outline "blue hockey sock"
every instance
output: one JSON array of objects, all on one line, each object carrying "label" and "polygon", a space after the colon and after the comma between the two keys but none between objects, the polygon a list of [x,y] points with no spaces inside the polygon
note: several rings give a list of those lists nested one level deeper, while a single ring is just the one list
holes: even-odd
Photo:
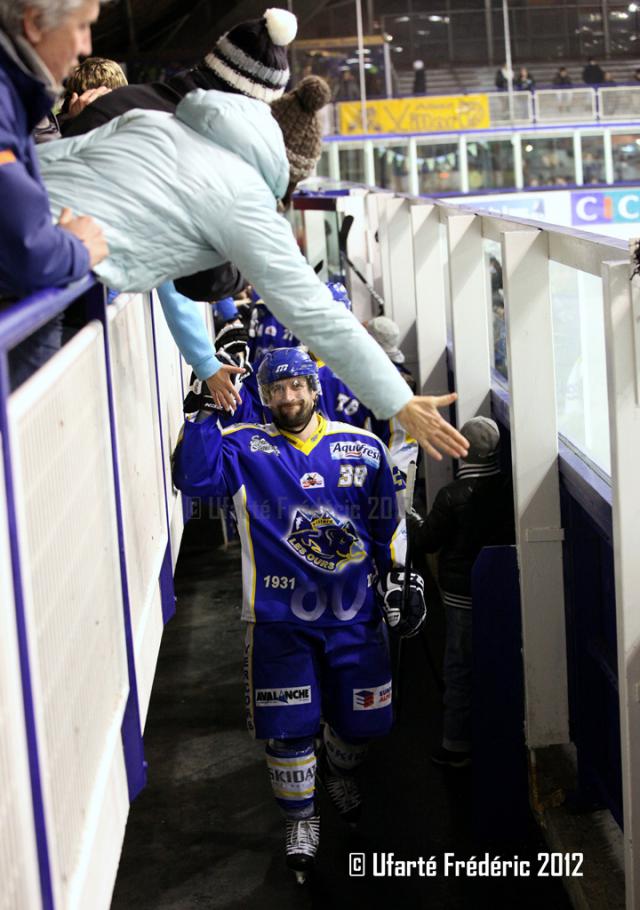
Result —
[{"label": "blue hockey sock", "polygon": [[266,760],[274,796],[278,805],[289,818],[303,819],[314,815],[315,774],[316,764],[313,737],[293,740],[269,740],[266,747]]}]

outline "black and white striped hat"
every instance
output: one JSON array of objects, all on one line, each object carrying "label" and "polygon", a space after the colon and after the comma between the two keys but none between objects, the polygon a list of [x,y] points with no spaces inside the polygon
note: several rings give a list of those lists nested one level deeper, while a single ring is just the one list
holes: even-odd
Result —
[{"label": "black and white striped hat", "polygon": [[262,18],[241,23],[222,36],[204,60],[205,65],[234,90],[269,104],[283,95],[290,78],[286,47],[295,37],[297,29],[297,18],[291,13],[284,9],[272,8],[266,10]]}]

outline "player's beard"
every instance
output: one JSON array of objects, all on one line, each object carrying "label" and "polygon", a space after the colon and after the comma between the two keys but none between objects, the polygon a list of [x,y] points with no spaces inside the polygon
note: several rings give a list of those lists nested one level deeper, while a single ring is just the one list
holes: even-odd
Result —
[{"label": "player's beard", "polygon": [[315,401],[302,401],[286,405],[280,405],[276,408],[272,408],[273,421],[278,428],[293,433],[302,432],[307,426],[313,415],[316,406]]}]

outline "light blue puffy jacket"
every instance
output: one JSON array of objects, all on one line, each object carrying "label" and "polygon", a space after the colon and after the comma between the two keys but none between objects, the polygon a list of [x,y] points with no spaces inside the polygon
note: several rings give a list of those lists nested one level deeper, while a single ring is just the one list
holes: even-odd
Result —
[{"label": "light blue puffy jacket", "polygon": [[[110,255],[94,269],[104,284],[121,291],[147,291],[167,281],[231,261],[254,287],[277,318],[325,361],[378,417],[387,418],[398,412],[412,395],[408,387],[375,341],[343,306],[336,302],[301,254],[288,223],[277,211],[277,200],[286,193],[289,175],[282,133],[266,104],[235,94],[197,90],[184,97],[174,114],[134,109],[91,132],[43,146],[39,155],[55,218],[65,205],[77,213],[90,214],[103,228],[109,245]],[[202,337],[202,321],[196,307],[183,306],[175,321],[185,336]]]}]

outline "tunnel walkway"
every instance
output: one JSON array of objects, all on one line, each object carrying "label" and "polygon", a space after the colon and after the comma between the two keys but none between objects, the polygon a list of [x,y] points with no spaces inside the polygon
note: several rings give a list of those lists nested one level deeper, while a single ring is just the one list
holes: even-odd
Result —
[{"label": "tunnel walkway", "polygon": [[[423,653],[418,641],[407,641],[404,653],[407,674],[402,718],[389,737],[374,744],[362,775],[365,809],[357,831],[352,832],[341,823],[321,792],[321,843],[314,881],[301,888],[285,867],[283,852],[284,826],[272,798],[260,743],[252,742],[245,731],[241,671],[243,631],[240,619],[240,567],[238,546],[220,547],[218,521],[202,520],[187,524],[176,574],[177,614],[165,630],[145,733],[148,785],[132,806],[111,910],[194,910],[204,908],[235,910],[366,907],[375,910],[394,906],[409,910],[525,910],[529,908],[562,909],[570,907],[559,880],[533,878],[481,880],[439,876],[435,878],[348,878],[348,854],[382,852],[404,859],[435,856],[441,870],[444,852],[455,852],[458,859],[485,851],[472,840],[470,814],[473,773],[438,769],[427,758],[438,742],[441,708],[436,688],[423,665]],[[505,857],[535,855],[543,846],[532,826],[532,838],[527,844],[512,844],[506,831],[504,847],[490,852]],[[437,604],[429,617],[431,640],[442,643],[442,612]]]}]

